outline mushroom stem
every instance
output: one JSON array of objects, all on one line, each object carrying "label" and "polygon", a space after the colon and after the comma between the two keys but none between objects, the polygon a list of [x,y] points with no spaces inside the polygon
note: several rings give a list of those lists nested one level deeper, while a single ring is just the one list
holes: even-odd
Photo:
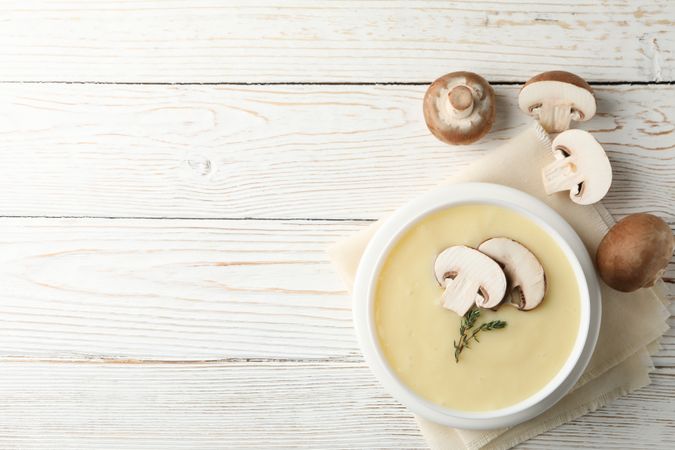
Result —
[{"label": "mushroom stem", "polygon": [[472,113],[474,104],[473,96],[470,88],[464,85],[458,85],[451,89],[448,94],[448,98],[453,114],[458,118],[463,118],[467,117]]},{"label": "mushroom stem", "polygon": [[465,280],[458,280],[455,284],[455,280],[447,280],[449,281],[442,295],[441,299],[443,307],[456,312],[459,316],[463,316],[478,300],[482,300],[482,297],[476,293],[478,290],[478,285],[469,285]]},{"label": "mushroom stem", "polygon": [[583,177],[577,170],[574,162],[570,156],[557,160],[545,167],[542,172],[544,188],[548,195],[561,191],[572,190],[576,192],[578,185],[584,181]]},{"label": "mushroom stem", "polygon": [[571,112],[571,105],[568,103],[564,104],[546,104],[542,105],[539,111],[539,122],[546,131],[550,133],[556,133],[569,129],[571,119],[578,120],[578,114]]}]

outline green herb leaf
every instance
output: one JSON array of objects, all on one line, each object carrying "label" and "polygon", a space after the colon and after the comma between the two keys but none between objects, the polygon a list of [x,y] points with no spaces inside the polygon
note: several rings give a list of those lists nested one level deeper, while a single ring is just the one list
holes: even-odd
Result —
[{"label": "green herb leaf", "polygon": [[481,324],[476,328],[473,327],[480,316],[480,310],[473,306],[462,318],[460,325],[460,336],[459,341],[453,341],[453,345],[455,350],[454,355],[456,362],[459,363],[459,356],[465,348],[470,348],[469,344],[473,340],[479,343],[478,334],[482,331],[490,331],[498,329],[502,329],[506,327],[507,323],[502,320],[495,320]]}]

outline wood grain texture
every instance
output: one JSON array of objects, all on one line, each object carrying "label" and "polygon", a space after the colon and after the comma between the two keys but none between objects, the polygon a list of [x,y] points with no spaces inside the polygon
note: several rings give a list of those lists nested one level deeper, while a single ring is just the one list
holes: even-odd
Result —
[{"label": "wood grain texture", "polygon": [[[452,147],[438,141],[427,131],[420,108],[425,86],[131,86],[41,85],[0,85],[0,180],[0,215],[54,216],[264,218],[377,218],[438,183],[514,135],[531,121],[516,107],[518,86],[497,87],[499,113],[493,131],[483,140],[472,146]],[[605,203],[615,215],[648,210],[675,221],[675,102],[675,86],[597,86],[598,115],[585,125],[606,148],[613,164],[614,182]]]},{"label": "wood grain texture", "polygon": [[416,81],[429,82],[447,71],[469,69],[493,79],[522,81],[543,70],[564,69],[582,73],[592,81],[666,81],[674,78],[675,40],[672,31],[675,6],[671,1],[605,2],[538,0],[507,2],[462,1],[376,2],[337,1],[321,5],[311,1],[217,1],[213,0],[129,1],[53,1],[0,1],[0,59],[2,66],[0,80],[37,81],[188,82],[269,82],[290,81],[355,82]]},{"label": "wood grain texture", "polygon": [[[261,359],[361,360],[352,327],[350,299],[324,253],[329,244],[368,225],[364,222],[215,220],[4,219],[0,220],[0,284],[3,288],[0,305],[0,357],[60,358],[66,360],[98,359],[139,360],[216,360],[228,358]],[[657,364],[672,364],[675,358],[675,332],[671,331]],[[665,275],[675,276],[675,269]]]},{"label": "wood grain texture", "polygon": [[[4,399],[1,406],[0,437],[4,449],[101,448],[191,448],[426,448],[410,413],[384,393],[363,363],[253,363],[225,362],[206,364],[84,364],[12,363],[0,361],[0,396]],[[675,385],[675,372],[671,369],[654,376],[653,384],[617,401],[611,406],[560,427],[523,445],[523,449],[573,449],[583,442],[584,448],[672,448],[675,443],[670,417],[675,413],[675,403],[669,400]]]},{"label": "wood grain texture", "polygon": [[354,231],[364,224],[334,222],[218,221],[67,219],[0,219],[0,286],[4,286],[0,301],[0,356],[28,356],[35,357],[189,360],[237,358],[298,358],[323,359],[360,357],[352,328],[350,299],[327,260],[326,247],[340,236]]},{"label": "wood grain texture", "polygon": [[375,384],[369,371],[362,363],[336,363],[331,365],[311,363],[262,363],[175,364],[169,365],[136,364],[128,365],[0,363],[0,395],[3,399],[1,408],[0,439],[3,449],[46,448],[182,448],[189,449],[224,448],[366,448],[407,448],[424,446],[410,414]]}]

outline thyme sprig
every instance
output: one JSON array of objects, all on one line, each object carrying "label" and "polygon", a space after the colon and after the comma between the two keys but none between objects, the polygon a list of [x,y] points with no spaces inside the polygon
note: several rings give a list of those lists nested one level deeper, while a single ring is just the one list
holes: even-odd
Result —
[{"label": "thyme sprig", "polygon": [[485,322],[474,328],[476,322],[480,316],[480,310],[474,307],[467,312],[462,318],[460,325],[460,336],[459,341],[453,341],[454,347],[455,349],[454,356],[457,363],[459,362],[459,356],[465,348],[470,348],[470,344],[472,340],[479,342],[478,335],[481,331],[491,331],[497,329],[502,329],[506,327],[507,323],[502,320],[496,320]]}]

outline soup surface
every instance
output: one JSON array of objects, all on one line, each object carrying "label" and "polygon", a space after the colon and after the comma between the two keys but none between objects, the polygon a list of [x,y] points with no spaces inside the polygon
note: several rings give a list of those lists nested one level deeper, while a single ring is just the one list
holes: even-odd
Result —
[{"label": "soup surface", "polygon": [[[399,379],[424,398],[448,408],[467,411],[494,410],[512,405],[527,398],[545,386],[561,369],[572,350],[579,327],[580,315],[580,294],[573,270],[562,250],[550,236],[534,222],[519,213],[502,207],[484,204],[469,204],[448,208],[426,217],[408,230],[392,248],[382,268],[375,294],[375,318],[378,337],[386,358]],[[459,338],[460,316],[440,306],[440,298],[443,291],[435,279],[433,269],[436,256],[447,247],[461,245],[475,247],[490,237],[508,237],[525,245],[540,261],[546,274],[547,288],[543,302],[534,310],[522,311],[504,304],[496,311],[482,310],[476,325],[495,319],[507,321],[506,328],[480,333],[479,340],[461,353],[459,362],[455,362],[453,341]]]}]

